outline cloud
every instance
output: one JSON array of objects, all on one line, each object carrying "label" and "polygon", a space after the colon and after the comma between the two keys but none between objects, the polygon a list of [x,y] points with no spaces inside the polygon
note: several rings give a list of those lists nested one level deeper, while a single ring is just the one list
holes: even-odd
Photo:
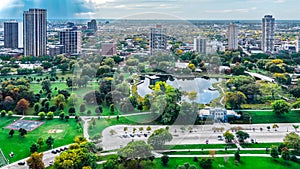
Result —
[{"label": "cloud", "polygon": [[229,9],[213,10],[205,10],[206,13],[227,13],[238,12],[247,13],[253,11],[257,9],[256,7],[251,7],[253,8],[245,8],[233,9]]}]

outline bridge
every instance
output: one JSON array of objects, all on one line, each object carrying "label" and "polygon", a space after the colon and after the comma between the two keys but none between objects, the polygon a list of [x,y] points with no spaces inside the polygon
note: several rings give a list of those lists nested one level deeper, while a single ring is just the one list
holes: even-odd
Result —
[{"label": "bridge", "polygon": [[258,73],[254,73],[246,71],[244,72],[257,79],[259,79],[265,81],[272,82],[270,83],[275,83],[275,79],[269,77]]}]

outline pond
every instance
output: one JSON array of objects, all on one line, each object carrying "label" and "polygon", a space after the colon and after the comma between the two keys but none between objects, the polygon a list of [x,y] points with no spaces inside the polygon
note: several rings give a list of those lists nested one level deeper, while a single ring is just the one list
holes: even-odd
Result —
[{"label": "pond", "polygon": [[[193,101],[202,104],[207,104],[211,102],[213,100],[219,97],[220,95],[219,91],[213,91],[208,89],[212,89],[212,84],[216,83],[219,81],[216,79],[211,79],[207,80],[202,78],[195,78],[191,80],[182,79],[178,79],[176,78],[173,80],[167,80],[166,83],[182,91],[187,92],[197,92],[197,96],[196,99],[192,100]],[[148,86],[150,85],[150,80],[149,78],[145,78],[144,82],[138,85],[137,88],[138,90],[138,94],[142,97],[153,92]],[[189,96],[182,96],[182,101],[192,102],[191,101],[188,97]]]}]

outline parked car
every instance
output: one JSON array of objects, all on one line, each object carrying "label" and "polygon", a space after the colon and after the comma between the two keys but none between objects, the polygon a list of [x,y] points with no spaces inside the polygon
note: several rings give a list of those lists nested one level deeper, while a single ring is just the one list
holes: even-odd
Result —
[{"label": "parked car", "polygon": [[218,138],[219,141],[223,141],[223,137],[219,135]]},{"label": "parked car", "polygon": [[18,165],[25,165],[25,164],[24,160],[23,162],[19,162]]}]

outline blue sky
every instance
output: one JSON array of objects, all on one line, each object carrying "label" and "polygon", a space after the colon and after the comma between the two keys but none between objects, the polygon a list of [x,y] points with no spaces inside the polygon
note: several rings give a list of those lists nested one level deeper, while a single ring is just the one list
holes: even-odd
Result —
[{"label": "blue sky", "polygon": [[[131,18],[135,19],[144,18],[153,19],[170,18],[193,19],[218,19],[241,20],[245,19],[254,20],[259,20],[266,14],[272,14],[277,19],[300,19],[300,1],[298,0],[1,0],[0,7],[0,18],[7,19],[13,18],[14,19],[22,18],[22,12],[31,8],[46,8],[48,11],[48,18],[97,18],[102,19],[111,18],[115,19],[122,18]],[[160,15],[156,15],[152,13],[160,13]]]}]

